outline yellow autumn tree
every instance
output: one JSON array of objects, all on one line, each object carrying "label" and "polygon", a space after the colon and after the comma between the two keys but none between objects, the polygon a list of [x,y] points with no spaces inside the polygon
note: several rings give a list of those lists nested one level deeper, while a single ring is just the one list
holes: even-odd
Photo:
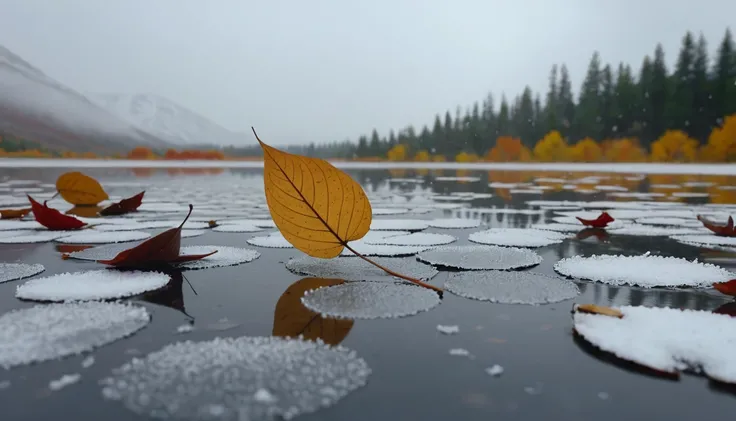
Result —
[{"label": "yellow autumn tree", "polygon": [[551,162],[563,162],[569,160],[569,149],[568,145],[561,135],[559,131],[553,130],[546,134],[542,139],[538,141],[534,148],[534,158],[540,161]]},{"label": "yellow autumn tree", "polygon": [[680,130],[667,130],[662,136],[652,143],[651,148],[651,160],[657,162],[691,162],[697,160],[698,148],[698,144],[697,140],[691,138],[684,132]]},{"label": "yellow autumn tree", "polygon": [[720,127],[714,128],[709,136],[707,144],[703,145],[699,154],[701,160],[711,162],[736,162],[736,114],[724,118],[724,124]]},{"label": "yellow autumn tree", "polygon": [[587,137],[577,142],[575,145],[569,147],[569,156],[571,161],[576,162],[597,162],[601,160],[603,153],[601,148],[596,141],[591,138]]},{"label": "yellow autumn tree", "polygon": [[521,139],[509,136],[502,136],[497,138],[494,146],[488,150],[484,158],[486,161],[497,162],[529,161],[531,158],[531,152],[527,147],[522,144]]},{"label": "yellow autumn tree", "polygon": [[427,150],[420,150],[415,154],[414,159],[414,161],[421,162],[428,162],[431,160],[431,156]]},{"label": "yellow autumn tree", "polygon": [[642,162],[646,161],[648,156],[646,150],[640,146],[638,139],[634,138],[620,138],[618,139],[606,140],[602,143],[603,155],[604,160],[608,162]]},{"label": "yellow autumn tree", "polygon": [[458,162],[464,163],[471,162],[475,162],[479,161],[479,157],[476,154],[463,151],[463,152],[458,153],[455,158],[455,161]]},{"label": "yellow autumn tree", "polygon": [[397,144],[390,149],[387,153],[388,160],[393,161],[405,161],[408,153],[408,149],[406,145],[402,144]]}]

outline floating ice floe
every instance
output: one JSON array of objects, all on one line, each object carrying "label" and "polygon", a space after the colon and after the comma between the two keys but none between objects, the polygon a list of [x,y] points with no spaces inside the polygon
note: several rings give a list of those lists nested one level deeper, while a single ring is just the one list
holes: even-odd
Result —
[{"label": "floating ice floe", "polygon": [[494,377],[497,377],[504,373],[504,368],[501,366],[497,364],[485,369],[486,373]]},{"label": "floating ice floe", "polygon": [[256,227],[267,229],[272,229],[277,227],[271,218],[263,219],[250,218],[248,219],[226,219],[218,220],[217,223],[222,226],[223,225],[252,225]]},{"label": "floating ice floe", "polygon": [[595,255],[590,257],[575,256],[561,260],[554,265],[554,270],[565,276],[595,281],[615,285],[629,285],[645,287],[677,287],[681,286],[700,287],[709,287],[714,283],[727,281],[735,277],[727,270],[715,265],[686,260],[679,258],[647,255],[637,256]]},{"label": "floating ice floe", "polygon": [[0,263],[0,283],[12,281],[26,278],[37,275],[45,270],[44,266],[40,264],[9,263],[8,263]]},{"label": "floating ice floe", "polygon": [[703,192],[674,192],[670,194],[672,197],[683,198],[704,198],[709,197],[709,193]]},{"label": "floating ice floe", "polygon": [[576,224],[550,223],[543,223],[539,224],[532,224],[529,229],[545,230],[549,231],[562,232],[575,232],[580,231],[586,228],[585,226],[580,223]]},{"label": "floating ice floe", "polygon": [[49,388],[53,391],[57,391],[63,389],[63,388],[76,383],[81,379],[81,375],[77,373],[73,374],[64,375],[60,378],[56,380],[49,381]]},{"label": "floating ice floe", "polygon": [[0,220],[0,231],[11,230],[28,230],[47,229],[42,225],[35,221],[8,220]]},{"label": "floating ice floe", "polygon": [[182,230],[181,233],[181,238],[191,238],[200,236],[205,234],[207,230],[200,230],[190,229],[188,230]]},{"label": "floating ice floe", "polygon": [[454,273],[450,275],[444,286],[446,290],[460,296],[478,300],[510,304],[529,304],[533,305],[558,302],[576,297],[580,293],[573,281],[526,271],[476,271]]},{"label": "floating ice floe", "polygon": [[636,223],[642,225],[666,226],[671,227],[686,227],[697,228],[702,227],[702,223],[696,219],[692,219],[673,217],[648,217],[644,218],[640,218],[635,220]]},{"label": "floating ice floe", "polygon": [[378,244],[402,246],[431,246],[448,244],[457,241],[456,237],[447,234],[429,233],[424,233],[419,232],[405,235],[400,235],[373,239],[365,242],[369,244]]},{"label": "floating ice floe", "polygon": [[542,257],[533,251],[526,249],[482,245],[484,246],[445,246],[422,252],[416,256],[419,260],[434,266],[465,270],[504,270],[519,269],[537,265],[542,261]]},{"label": "floating ice floe", "polygon": [[403,208],[373,208],[371,213],[375,216],[382,215],[394,215],[405,214],[409,212],[409,209]]},{"label": "floating ice floe", "polygon": [[593,188],[600,191],[622,192],[627,192],[628,190],[629,189],[623,186],[613,185],[597,185]]},{"label": "floating ice floe", "polygon": [[470,352],[466,349],[462,348],[453,348],[448,351],[449,355],[453,356],[470,357],[472,357],[471,356]]},{"label": "floating ice floe", "polygon": [[[434,246],[416,246],[396,245],[370,244],[364,241],[357,241],[349,243],[349,244],[352,249],[364,256],[398,257],[412,256],[422,251],[432,248]],[[357,255],[348,249],[346,248],[341,252],[340,256],[347,257],[354,257]]]},{"label": "floating ice floe", "polygon": [[520,247],[543,247],[548,245],[561,243],[567,236],[557,232],[546,230],[514,228],[493,228],[482,231],[469,234],[469,240],[472,242],[489,245]]},{"label": "floating ice floe", "polygon": [[427,221],[416,219],[374,219],[371,223],[370,228],[371,230],[386,231],[395,231],[399,230],[408,231],[420,231],[429,227]]},{"label": "floating ice floe", "polygon": [[702,228],[671,227],[667,227],[651,225],[644,225],[632,223],[611,232],[617,235],[648,236],[666,236],[692,234],[701,234],[709,231]]},{"label": "floating ice floe", "polygon": [[0,238],[9,237],[24,236],[31,235],[44,231],[30,230],[1,230],[0,233]]},{"label": "floating ice floe", "polygon": [[447,335],[451,335],[459,333],[459,327],[456,325],[437,325],[436,328],[439,332]]},{"label": "floating ice floe", "polygon": [[86,352],[131,335],[145,326],[150,322],[150,316],[144,307],[118,303],[94,302],[39,305],[29,308],[11,311],[0,316],[0,357],[0,366],[6,368],[65,357]]},{"label": "floating ice floe", "polygon": [[265,236],[257,236],[249,238],[246,242],[251,245],[256,246],[268,248],[293,248],[293,245],[286,240],[281,232],[278,231]]},{"label": "floating ice floe", "polygon": [[575,331],[587,341],[604,351],[611,353],[620,358],[657,370],[674,374],[684,370],[702,371],[709,378],[728,383],[736,383],[736,361],[733,357],[736,352],[736,318],[727,315],[717,314],[708,311],[684,310],[669,308],[652,308],[637,306],[625,306],[617,308],[623,314],[622,318],[576,312],[573,319]]},{"label": "floating ice floe", "polygon": [[180,248],[180,255],[189,255],[206,254],[216,250],[218,252],[199,260],[185,262],[174,265],[176,268],[193,270],[220,267],[231,266],[248,263],[256,259],[261,255],[258,251],[250,249],[215,245],[205,245],[203,246],[184,246]]},{"label": "floating ice floe", "polygon": [[353,351],[340,346],[331,347],[319,342],[271,337],[242,337],[238,338],[219,338],[204,342],[185,341],[169,345],[141,359],[136,359],[114,370],[111,376],[102,381],[102,395],[107,399],[121,402],[125,407],[138,415],[170,419],[213,420],[267,420],[276,418],[289,420],[299,415],[313,412],[333,405],[353,391],[366,384],[371,371],[366,362]]},{"label": "floating ice floe", "polygon": [[705,234],[700,235],[674,235],[669,237],[679,242],[690,245],[701,247],[717,246],[724,247],[736,247],[736,237],[727,237]]},{"label": "floating ice floe", "polygon": [[430,289],[406,283],[382,282],[352,282],[320,288],[306,292],[301,301],[308,309],[321,314],[337,318],[356,319],[395,318],[413,315],[431,309],[440,303],[439,295]]},{"label": "floating ice floe", "polygon": [[430,227],[445,229],[464,229],[475,228],[480,226],[481,222],[479,219],[459,218],[440,218],[427,221]]},{"label": "floating ice floe", "polygon": [[57,302],[103,300],[127,297],[158,289],[163,287],[171,280],[168,275],[158,272],[103,270],[85,272],[65,273],[30,280],[16,288],[16,297],[22,299],[29,300]]},{"label": "floating ice floe", "polygon": [[439,176],[434,178],[435,181],[448,181],[469,182],[477,182],[481,180],[481,177],[473,176]]},{"label": "floating ice floe", "polygon": [[[321,259],[308,256],[290,259],[286,264],[287,269],[298,274],[323,278],[341,279],[348,281],[372,281],[392,279],[391,275],[364,260],[341,256],[333,259]],[[378,257],[373,261],[389,269],[402,274],[408,274],[417,279],[425,281],[430,279],[437,275],[438,271],[432,266],[419,262],[415,259],[395,258],[388,258]]]},{"label": "floating ice floe", "polygon": [[94,232],[90,230],[54,239],[58,242],[68,244],[105,244],[126,242],[143,240],[151,237],[151,234],[145,232],[139,231],[102,232]]},{"label": "floating ice floe", "polygon": [[53,241],[59,238],[70,235],[73,231],[35,231],[31,233],[4,237],[0,237],[0,244],[18,244],[41,243]]},{"label": "floating ice floe", "polygon": [[218,225],[211,230],[217,232],[230,233],[242,233],[257,232],[262,231],[265,229],[252,224],[240,223],[242,224],[226,224]]}]

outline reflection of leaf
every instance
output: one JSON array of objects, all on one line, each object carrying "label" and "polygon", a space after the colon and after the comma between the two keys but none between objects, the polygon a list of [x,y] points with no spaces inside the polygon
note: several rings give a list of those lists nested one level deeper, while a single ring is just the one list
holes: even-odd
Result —
[{"label": "reflection of leaf", "polygon": [[189,212],[183,222],[178,227],[167,230],[147,240],[140,243],[134,247],[121,252],[112,259],[108,260],[98,260],[102,263],[118,267],[139,268],[165,266],[171,264],[198,260],[216,253],[217,251],[205,254],[180,256],[181,231],[184,224],[188,219],[192,212],[193,206],[189,204]]},{"label": "reflection of leaf", "polygon": [[736,302],[731,302],[724,304],[716,309],[712,311],[714,312],[712,313],[730,315],[728,316],[736,317]]},{"label": "reflection of leaf", "polygon": [[302,334],[305,339],[314,340],[318,338],[331,345],[336,345],[343,341],[353,327],[354,321],[346,319],[339,319],[323,317],[319,314],[308,309],[301,303],[301,298],[306,291],[322,287],[342,284],[345,281],[334,279],[327,279],[306,277],[289,286],[279,299],[275,307],[273,335],[284,337],[295,337]]},{"label": "reflection of leaf", "polygon": [[171,279],[167,285],[160,289],[142,294],[139,298],[144,301],[168,307],[181,312],[187,316],[193,318],[186,312],[183,295],[183,276],[182,271],[178,270],[164,271]]},{"label": "reflection of leaf", "polygon": [[606,230],[599,228],[586,228],[576,233],[576,238],[579,240],[584,240],[591,237],[596,237],[600,241],[604,241],[608,240],[609,236]]},{"label": "reflection of leaf", "polygon": [[286,153],[265,144],[256,136],[264,152],[264,186],[268,207],[274,222],[285,239],[299,250],[313,257],[322,258],[335,258],[346,248],[364,260],[395,276],[441,292],[441,289],[412,278],[394,272],[381,266],[353,250],[348,242],[360,239],[368,232],[372,218],[372,210],[371,205],[362,187],[347,174],[335,167],[325,160]]},{"label": "reflection of leaf", "polygon": [[82,228],[87,224],[71,216],[65,215],[55,209],[48,207],[45,202],[43,205],[37,202],[28,196],[33,212],[34,217],[36,221],[50,230],[73,230]]},{"label": "reflection of leaf", "polygon": [[4,209],[0,210],[0,219],[20,219],[27,215],[27,214],[31,212],[31,208],[25,208],[23,209]]},{"label": "reflection of leaf", "polygon": [[69,172],[61,175],[57,180],[56,185],[57,190],[64,200],[75,205],[95,205],[104,200],[109,199],[107,194],[97,180],[79,172]]},{"label": "reflection of leaf", "polygon": [[105,208],[100,211],[100,215],[107,216],[117,215],[121,215],[135,211],[141,205],[142,201],[145,191],[144,191],[132,197],[124,199]]},{"label": "reflection of leaf", "polygon": [[75,206],[66,212],[65,214],[78,216],[88,218],[96,218],[100,216],[99,212],[102,208],[99,206]]}]

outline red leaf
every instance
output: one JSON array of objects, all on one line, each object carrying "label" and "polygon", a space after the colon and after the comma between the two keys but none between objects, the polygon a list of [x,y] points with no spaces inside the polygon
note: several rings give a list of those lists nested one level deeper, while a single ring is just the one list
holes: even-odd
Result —
[{"label": "red leaf", "polygon": [[736,279],[729,281],[720,283],[716,283],[712,286],[720,292],[727,295],[736,296]]},{"label": "red leaf", "polygon": [[0,219],[20,219],[27,215],[31,210],[31,208],[26,208],[22,209],[4,209],[0,210]]},{"label": "red leaf", "polygon": [[121,215],[132,212],[136,211],[141,204],[145,191],[144,191],[134,196],[123,200],[122,200],[107,207],[99,212],[101,216]]},{"label": "red leaf", "polygon": [[714,221],[708,219],[702,215],[698,215],[697,218],[705,227],[715,233],[716,235],[721,236],[732,237],[736,236],[736,230],[734,227],[734,222],[732,217],[730,216],[725,224],[720,224]]},{"label": "red leaf", "polygon": [[35,220],[50,230],[72,230],[79,229],[87,225],[87,224],[71,216],[65,215],[55,209],[48,207],[44,201],[43,205],[28,196],[34,216]]},{"label": "red leaf", "polygon": [[181,231],[184,224],[188,219],[192,212],[193,206],[189,204],[189,212],[180,226],[165,231],[145,241],[130,249],[121,252],[111,260],[101,260],[98,262],[118,267],[145,267],[158,266],[195,260],[198,260],[216,253],[217,251],[208,254],[180,256]]},{"label": "red leaf", "polygon": [[586,226],[597,228],[605,228],[609,223],[614,221],[614,218],[610,216],[607,212],[602,212],[596,219],[592,220],[585,219],[578,217],[576,217],[580,222]]}]

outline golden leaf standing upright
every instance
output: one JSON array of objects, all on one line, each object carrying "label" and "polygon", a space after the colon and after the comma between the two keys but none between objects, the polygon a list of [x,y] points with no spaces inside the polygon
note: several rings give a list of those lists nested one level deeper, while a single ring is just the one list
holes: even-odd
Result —
[{"label": "golden leaf standing upright", "polygon": [[80,172],[69,172],[61,175],[57,180],[56,187],[58,192],[64,200],[74,205],[89,206],[93,206],[109,198],[108,194],[104,190],[98,181]]}]

